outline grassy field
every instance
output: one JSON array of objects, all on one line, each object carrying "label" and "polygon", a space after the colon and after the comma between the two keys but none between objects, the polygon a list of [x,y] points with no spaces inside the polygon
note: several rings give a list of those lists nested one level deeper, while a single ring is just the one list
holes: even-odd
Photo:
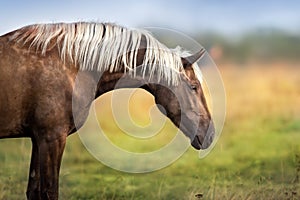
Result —
[{"label": "grassy field", "polygon": [[[255,200],[278,199],[300,199],[300,112],[300,67],[293,67],[293,64],[283,64],[277,63],[273,65],[256,65],[244,67],[237,67],[225,65],[220,69],[224,80],[227,96],[227,116],[223,132],[217,144],[211,153],[203,159],[198,159],[198,153],[191,148],[179,159],[170,166],[155,172],[143,174],[130,174],[116,171],[103,165],[90,155],[82,145],[77,134],[69,137],[63,160],[60,178],[60,199],[119,199],[181,200],[186,199],[190,200],[207,199],[251,199]],[[10,139],[0,141],[0,199],[10,200],[25,199],[25,194],[27,183],[27,175],[30,157],[30,143],[28,139]],[[109,101],[109,94],[98,103],[103,107],[102,113],[104,117],[99,117],[104,129],[112,133],[108,136],[117,144],[131,151],[146,151],[159,147],[169,140],[171,136],[166,134],[175,129],[171,124],[167,124],[161,135],[144,145],[135,145],[133,140],[124,143],[123,138],[116,125],[111,122],[111,112],[107,105]],[[153,98],[138,92],[132,100],[130,110],[137,123],[145,124],[149,123],[148,109],[153,103]],[[133,109],[132,105],[138,107],[138,111]]]}]

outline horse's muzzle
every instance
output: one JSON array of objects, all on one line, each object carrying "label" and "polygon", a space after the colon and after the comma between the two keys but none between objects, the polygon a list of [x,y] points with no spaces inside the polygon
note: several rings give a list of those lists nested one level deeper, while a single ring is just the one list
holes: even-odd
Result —
[{"label": "horse's muzzle", "polygon": [[197,134],[192,141],[191,144],[194,148],[198,150],[202,149],[206,149],[210,146],[214,139],[215,133],[215,129],[212,121],[211,121],[205,133],[203,135],[203,131],[199,131],[200,133],[199,135]]}]

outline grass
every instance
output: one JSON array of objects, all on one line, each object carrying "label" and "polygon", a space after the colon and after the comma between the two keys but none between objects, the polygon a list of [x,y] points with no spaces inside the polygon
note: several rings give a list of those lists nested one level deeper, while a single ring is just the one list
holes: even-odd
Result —
[{"label": "grass", "polygon": [[[60,176],[60,199],[113,199],[117,200],[126,199],[142,200],[147,199],[167,200],[172,199],[186,199],[190,200],[207,199],[248,199],[300,199],[299,179],[300,173],[300,76],[300,68],[292,67],[287,64],[278,64],[270,66],[255,66],[239,68],[226,65],[220,69],[225,83],[227,95],[227,116],[223,132],[217,144],[211,153],[203,159],[198,159],[198,153],[191,148],[179,159],[171,165],[158,171],[144,174],[130,174],[117,171],[103,165],[90,155],[81,143],[77,135],[69,136]],[[0,141],[0,199],[25,199],[25,194],[27,183],[27,175],[30,157],[30,141],[26,139],[10,139]],[[100,123],[106,131],[110,132],[108,137],[116,144],[131,151],[144,152],[158,148],[165,144],[170,139],[175,128],[169,122],[159,135],[146,142],[139,144],[121,134],[117,126],[110,121],[112,113],[109,107],[109,94],[98,103],[104,114],[99,116]],[[153,102],[152,98],[142,93],[137,93],[131,98],[130,110],[135,122],[141,126],[147,126],[150,121],[147,109],[151,108]],[[141,134],[146,134],[147,130],[156,128],[150,125]],[[154,116],[160,117],[157,111],[153,110]]]}]

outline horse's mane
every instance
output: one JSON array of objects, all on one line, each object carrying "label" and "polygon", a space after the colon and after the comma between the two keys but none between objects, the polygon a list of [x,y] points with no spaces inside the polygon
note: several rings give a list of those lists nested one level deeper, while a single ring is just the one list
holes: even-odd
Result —
[{"label": "horse's mane", "polygon": [[76,23],[38,24],[25,27],[18,30],[14,33],[11,39],[22,44],[29,44],[30,48],[34,48],[44,56],[49,49],[57,47],[61,58],[64,62],[67,60],[73,62],[78,66],[80,70],[96,70],[102,72],[107,71],[114,72],[120,70],[121,65],[125,73],[136,73],[137,65],[137,59],[138,49],[145,48],[145,55],[140,69],[143,74],[148,73],[149,78],[154,75],[170,84],[178,84],[178,75],[182,70],[184,72],[180,56],[181,51],[169,49],[152,36],[149,32],[139,29],[130,29],[108,23],[86,23],[80,22]]}]

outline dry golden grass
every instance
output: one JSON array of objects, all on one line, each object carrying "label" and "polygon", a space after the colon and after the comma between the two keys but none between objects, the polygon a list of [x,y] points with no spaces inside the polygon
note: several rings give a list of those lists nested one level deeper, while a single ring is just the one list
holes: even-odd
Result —
[{"label": "dry golden grass", "polygon": [[251,64],[247,66],[240,66],[228,64],[224,64],[220,69],[226,89],[227,101],[227,120],[247,120],[256,116],[258,117],[271,118],[278,115],[289,118],[300,118],[300,64],[275,63],[273,64]]}]

